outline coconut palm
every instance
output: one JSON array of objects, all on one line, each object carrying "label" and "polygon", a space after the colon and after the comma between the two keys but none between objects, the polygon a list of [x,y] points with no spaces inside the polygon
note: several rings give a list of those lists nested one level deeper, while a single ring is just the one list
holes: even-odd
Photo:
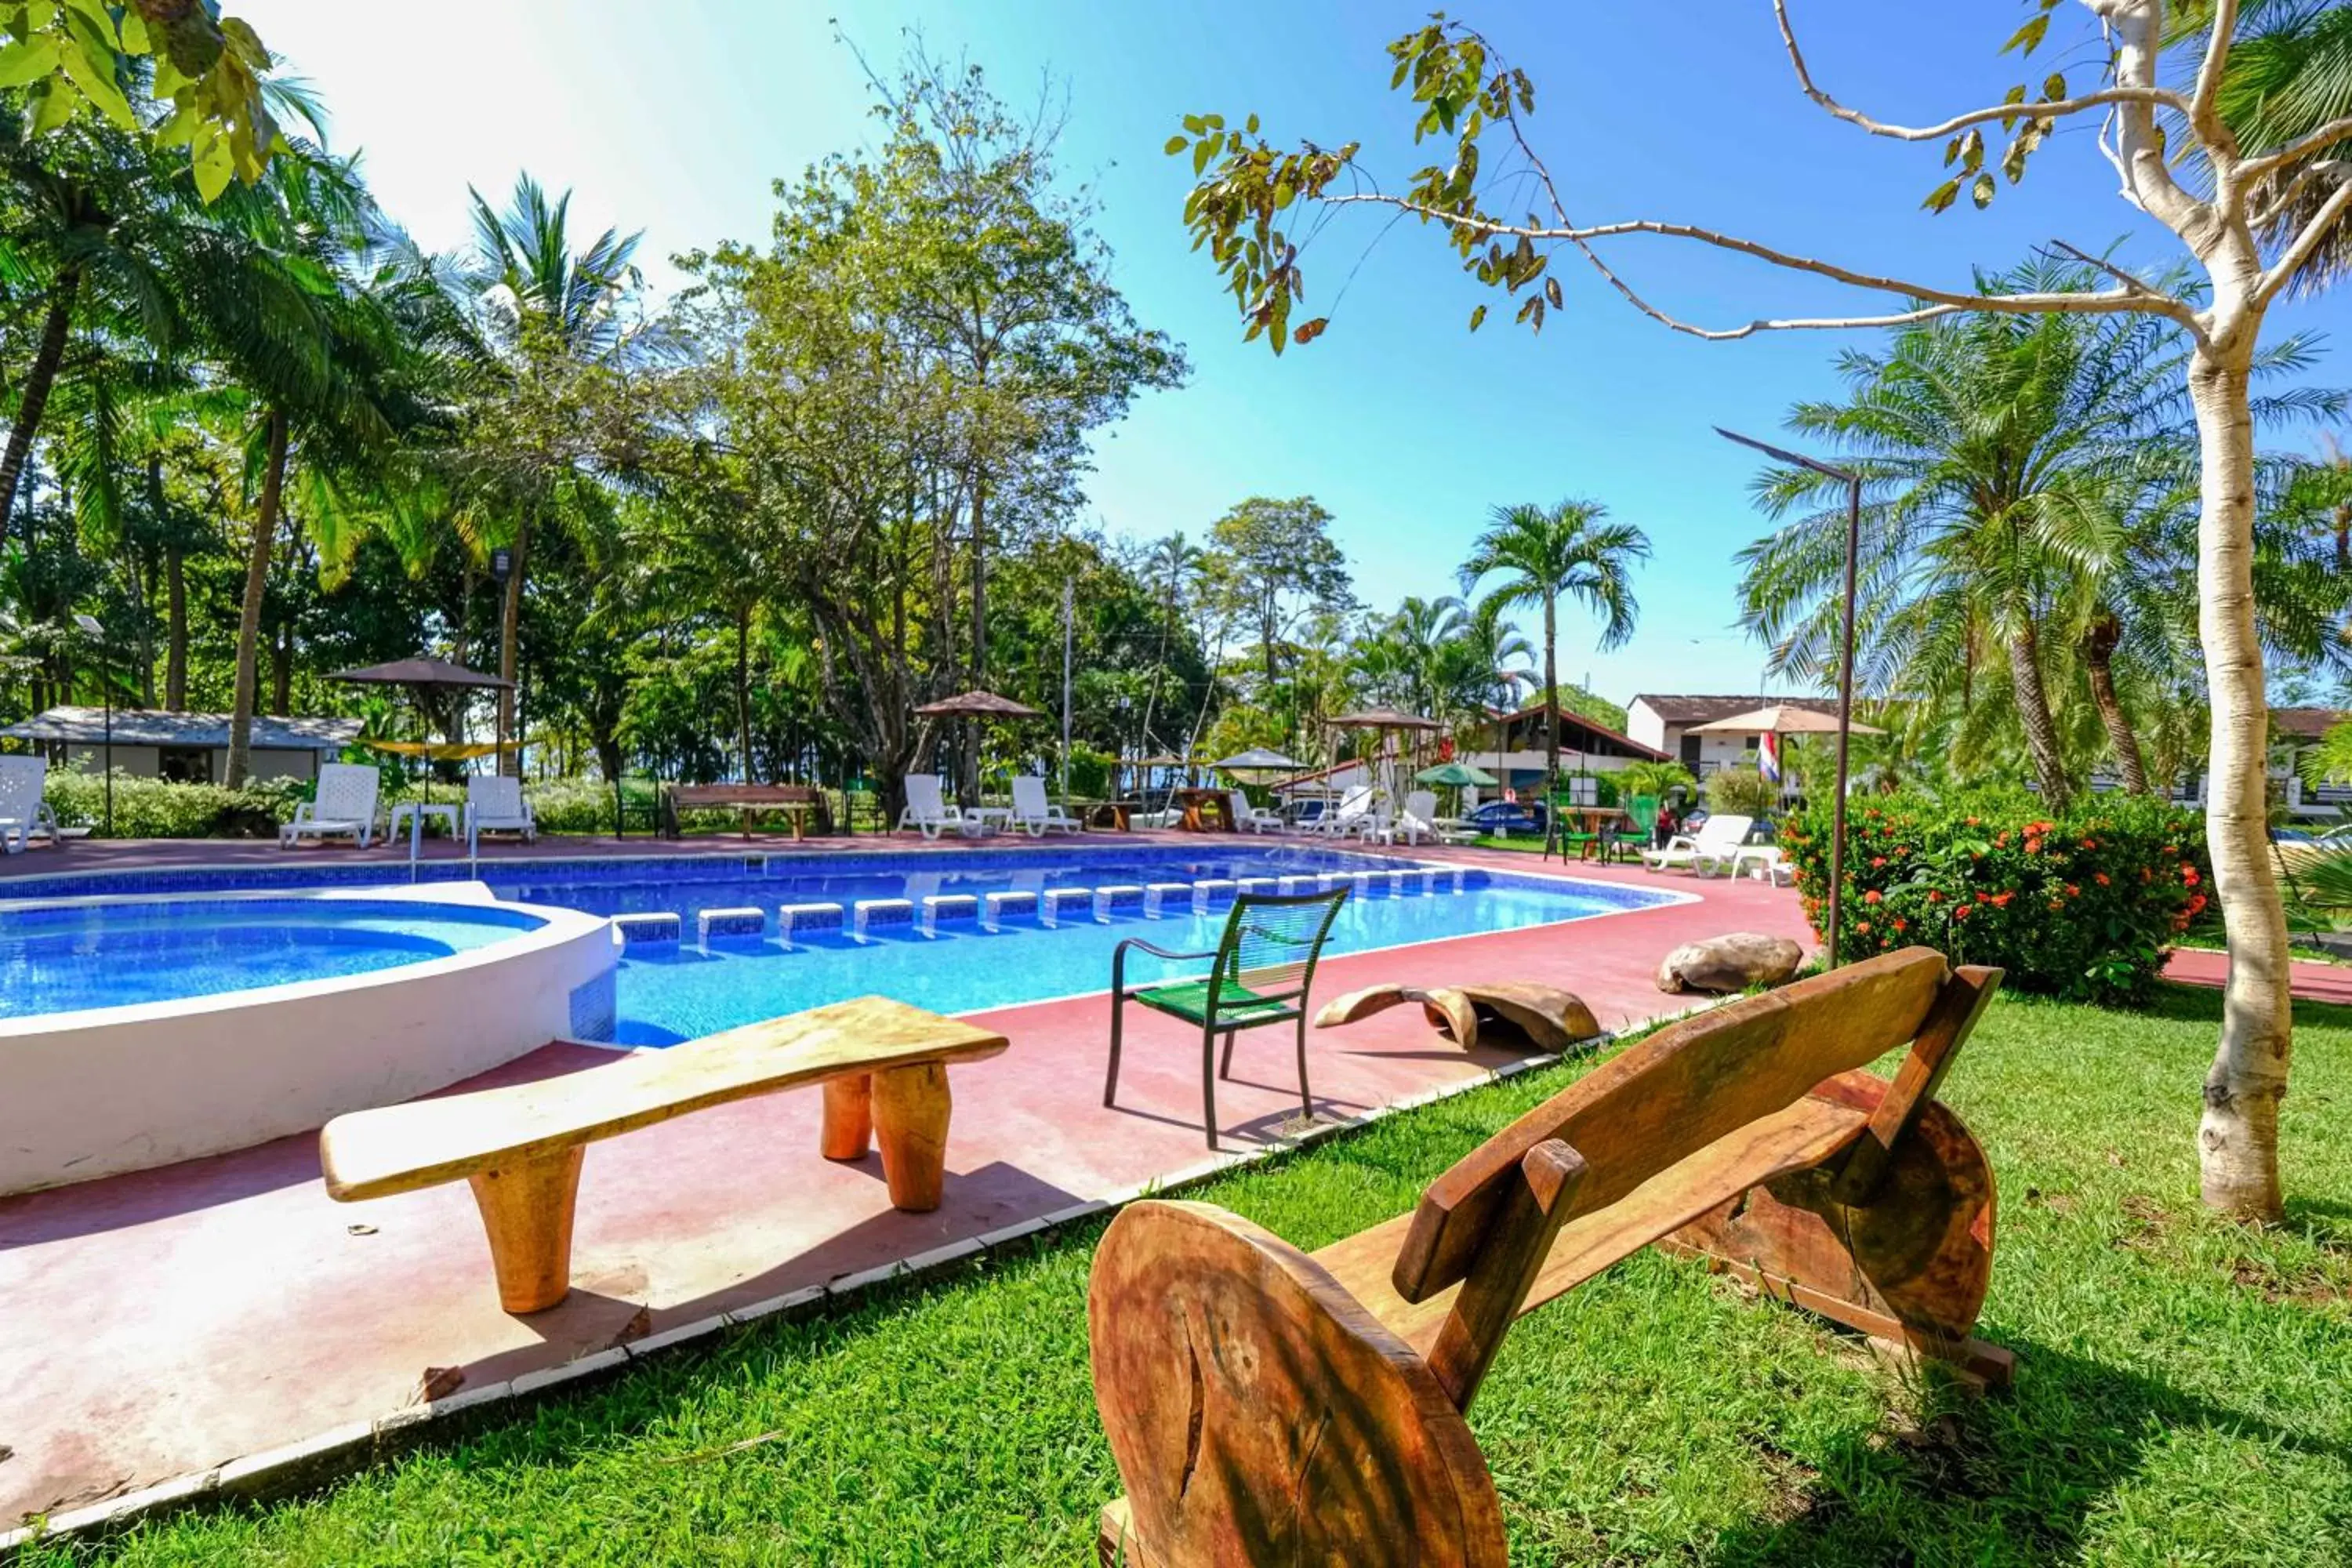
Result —
[{"label": "coconut palm", "polygon": [[1558,777],[1559,721],[1558,669],[1559,615],[1561,599],[1572,597],[1586,606],[1601,621],[1596,645],[1604,649],[1622,646],[1633,634],[1639,608],[1631,585],[1631,567],[1652,553],[1648,538],[1638,526],[1607,521],[1607,508],[1595,500],[1568,500],[1549,508],[1527,503],[1493,508],[1488,528],[1477,540],[1459,573],[1465,595],[1490,575],[1499,578],[1483,602],[1500,609],[1527,605],[1539,606],[1542,617],[1543,682],[1546,708],[1546,781]]},{"label": "coconut palm", "polygon": [[[567,487],[579,479],[586,454],[559,437],[576,415],[566,411],[584,374],[624,355],[629,344],[621,308],[638,279],[632,260],[641,236],[609,228],[582,246],[569,226],[570,192],[551,200],[538,182],[523,173],[504,209],[498,209],[471,186],[475,242],[457,274],[465,300],[474,314],[486,360],[477,384],[478,405],[497,416],[478,432],[478,458],[467,479],[471,516],[461,521],[476,537],[508,546],[511,560],[501,610],[500,675],[512,683],[518,667],[520,619],[533,526],[562,515]],[[501,729],[512,731],[513,687],[499,691]],[[505,752],[501,771],[519,771],[520,752]]]}]

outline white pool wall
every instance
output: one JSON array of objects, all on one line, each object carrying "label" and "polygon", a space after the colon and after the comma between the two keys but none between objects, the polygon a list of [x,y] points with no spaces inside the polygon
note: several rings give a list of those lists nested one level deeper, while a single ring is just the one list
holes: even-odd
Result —
[{"label": "white pool wall", "polygon": [[[599,1021],[609,1030],[617,943],[607,920],[547,906],[505,905],[545,922],[468,952],[360,974],[155,1003],[0,1020],[0,1194],[32,1191],[226,1152],[312,1130],[343,1111],[403,1101],[484,1072],[559,1037],[595,1034]],[[255,898],[418,901],[441,905],[497,902],[483,883],[443,883],[424,888],[257,893]],[[229,894],[184,895],[215,903]]]}]

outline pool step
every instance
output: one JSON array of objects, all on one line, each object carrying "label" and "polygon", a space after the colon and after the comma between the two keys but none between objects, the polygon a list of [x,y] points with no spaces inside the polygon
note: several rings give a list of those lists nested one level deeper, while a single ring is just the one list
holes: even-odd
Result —
[{"label": "pool step", "polygon": [[763,910],[751,907],[733,908],[704,909],[698,916],[698,934],[702,943],[708,945],[714,938],[757,941],[764,937],[765,918]]},{"label": "pool step", "polygon": [[845,922],[844,907],[836,902],[806,902],[780,906],[778,912],[779,939],[788,948],[797,940],[822,932],[840,933]]},{"label": "pool step", "polygon": [[986,892],[982,900],[982,924],[986,929],[998,930],[1007,916],[1021,915],[1035,916],[1039,913],[1040,897],[1036,889],[1010,889]]},{"label": "pool step", "polygon": [[1235,879],[1234,887],[1238,895],[1273,895],[1279,891],[1279,879],[1272,877],[1248,877]]},{"label": "pool step", "polygon": [[1107,921],[1114,910],[1141,909],[1145,900],[1145,889],[1140,884],[1115,884],[1098,887],[1095,889],[1091,907],[1094,917],[1098,921]]},{"label": "pool step", "polygon": [[1143,911],[1150,918],[1161,918],[1171,905],[1188,905],[1192,901],[1195,884],[1190,882],[1169,881],[1150,883],[1145,886]]},{"label": "pool step", "polygon": [[969,894],[929,895],[922,900],[922,927],[928,934],[935,934],[941,924],[976,922],[979,917],[979,898]]},{"label": "pool step", "polygon": [[1041,897],[1039,907],[1041,921],[1046,926],[1053,926],[1070,915],[1074,910],[1084,910],[1091,913],[1096,889],[1077,888],[1054,888],[1045,889]]},{"label": "pool step", "polygon": [[912,900],[903,899],[876,899],[856,900],[853,907],[852,935],[863,941],[875,930],[889,927],[913,925],[915,911]]},{"label": "pool step", "polygon": [[1192,882],[1192,908],[1195,914],[1203,913],[1219,902],[1230,902],[1236,893],[1236,883],[1231,879],[1203,879]]},{"label": "pool step", "polygon": [[673,912],[652,912],[614,916],[613,922],[623,947],[665,942],[678,942],[681,939],[683,923],[680,916]]}]

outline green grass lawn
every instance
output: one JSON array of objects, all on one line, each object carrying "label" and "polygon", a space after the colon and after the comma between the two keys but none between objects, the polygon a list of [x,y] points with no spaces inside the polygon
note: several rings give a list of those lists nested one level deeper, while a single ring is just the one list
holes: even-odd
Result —
[{"label": "green grass lawn", "polygon": [[[2191,1134],[2217,1005],[2210,994],[2177,992],[2150,1017],[2005,999],[1991,1013],[1945,1091],[1983,1140],[2001,1184],[2000,1251],[1981,1333],[2020,1355],[2015,1390],[1978,1401],[1885,1370],[1856,1342],[1789,1309],[1751,1300],[1697,1265],[1643,1253],[1517,1327],[1474,1412],[1521,1563],[2341,1563],[2352,1559],[2352,1012],[2305,1008],[2285,1127],[2291,1224],[2266,1235],[2216,1225],[2199,1211]],[[1118,1484],[1091,1409],[1082,1303],[1096,1228],[828,1319],[759,1327],[432,1446],[305,1500],[180,1516],[91,1549],[32,1549],[30,1564],[995,1563],[1087,1562],[1095,1512]],[[1202,1192],[1310,1248],[1409,1206],[1422,1184],[1484,1135],[1581,1069],[1551,1069],[1435,1105],[1218,1183]]]}]

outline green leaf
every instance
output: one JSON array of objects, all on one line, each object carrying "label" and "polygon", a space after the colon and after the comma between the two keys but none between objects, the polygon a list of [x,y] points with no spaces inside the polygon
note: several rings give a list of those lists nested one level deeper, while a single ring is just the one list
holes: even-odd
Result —
[{"label": "green leaf", "polygon": [[2067,95],[2067,84],[2063,73],[2053,73],[2043,82],[2044,100],[2051,101],[2063,100]]},{"label": "green leaf", "polygon": [[1482,325],[1487,314],[1488,307],[1483,303],[1475,308],[1469,318],[1468,331],[1476,331]]},{"label": "green leaf", "polygon": [[0,49],[0,88],[22,87],[48,76],[56,68],[58,51],[56,41],[48,36],[43,36]]},{"label": "green leaf", "polygon": [[1927,211],[1939,214],[1948,209],[1958,198],[1960,183],[1957,178],[1941,184],[1930,193],[1922,205]]},{"label": "green leaf", "polygon": [[192,163],[192,170],[200,196],[207,205],[226,190],[234,174],[234,154],[226,138],[215,140]]},{"label": "green leaf", "polygon": [[1163,151],[1166,154],[1173,155],[1181,153],[1191,144],[1189,138],[1181,133],[1171,137],[1164,145]]},{"label": "green leaf", "polygon": [[1996,193],[1996,184],[1990,174],[1979,174],[1971,187],[1971,198],[1975,206],[1981,210],[1990,205]]},{"label": "green leaf", "polygon": [[32,89],[34,110],[30,130],[34,135],[43,134],[65,123],[70,116],[73,101],[71,96],[52,85],[37,86]]},{"label": "green leaf", "polygon": [[1247,134],[1254,136],[1259,133],[1260,121],[1258,116],[1254,112],[1247,116],[1245,122],[1245,130]]},{"label": "green leaf", "polygon": [[1215,141],[1204,137],[1194,145],[1193,157],[1193,169],[1197,179],[1203,174],[1215,151]]},{"label": "green leaf", "polygon": [[1187,115],[1182,118],[1181,123],[1184,131],[1195,136],[1204,134],[1207,128],[1202,117],[1197,115]]},{"label": "green leaf", "polygon": [[2042,43],[2049,28],[2051,18],[2048,11],[2030,18],[1999,51],[2005,54],[2013,51],[2030,54]]}]

